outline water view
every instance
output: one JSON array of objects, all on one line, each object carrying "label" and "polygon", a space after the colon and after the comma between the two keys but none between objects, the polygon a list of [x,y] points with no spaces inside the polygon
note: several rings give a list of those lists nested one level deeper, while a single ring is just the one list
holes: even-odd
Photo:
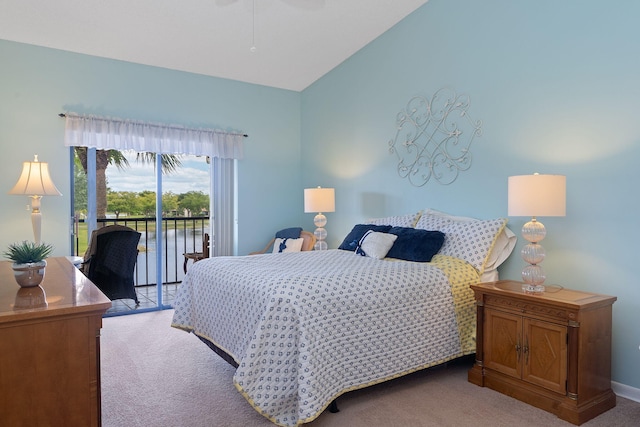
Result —
[{"label": "water view", "polygon": [[[163,234],[163,254],[162,259],[163,283],[172,283],[181,282],[185,274],[183,268],[184,258],[183,254],[190,252],[202,252],[203,229],[181,228],[165,230]],[[157,249],[155,231],[151,232],[142,232],[139,245],[140,250],[138,257],[136,268],[135,281],[136,286],[154,284],[158,283],[156,272],[156,265]],[[206,225],[208,228],[208,220]]]}]

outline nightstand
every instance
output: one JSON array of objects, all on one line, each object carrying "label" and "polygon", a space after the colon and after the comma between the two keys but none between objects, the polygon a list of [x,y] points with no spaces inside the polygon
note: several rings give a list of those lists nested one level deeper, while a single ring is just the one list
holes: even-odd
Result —
[{"label": "nightstand", "polygon": [[476,362],[468,374],[468,380],[476,385],[487,387],[552,413],[564,420],[579,425],[614,407],[617,398],[611,389],[611,344],[612,304],[616,301],[615,297],[547,286],[547,292],[537,295],[525,294],[521,289],[522,282],[508,281],[499,281],[470,286],[474,290],[477,312]]}]

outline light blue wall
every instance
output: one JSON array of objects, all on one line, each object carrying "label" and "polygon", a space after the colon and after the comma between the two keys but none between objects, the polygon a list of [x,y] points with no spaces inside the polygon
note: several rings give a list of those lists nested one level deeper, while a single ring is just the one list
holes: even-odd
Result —
[{"label": "light blue wall", "polygon": [[[303,185],[336,187],[336,212],[327,214],[330,246],[335,247],[353,224],[369,217],[407,213],[430,207],[458,214],[487,218],[507,216],[507,176],[537,172],[567,175],[567,217],[541,219],[549,231],[545,240],[547,283],[618,296],[614,306],[613,351],[613,380],[640,389],[640,285],[637,279],[639,228],[637,215],[640,205],[636,184],[640,181],[640,119],[640,25],[640,3],[625,1],[544,0],[532,2],[505,0],[432,0],[302,93],[302,147]],[[388,153],[388,141],[395,136],[395,116],[414,94],[430,95],[445,85],[471,96],[470,117],[483,122],[483,135],[472,144],[473,164],[453,183],[446,186],[431,182],[418,189],[397,176],[395,158]],[[501,271],[502,278],[518,279],[523,265],[519,246]],[[525,218],[510,218],[510,226],[518,235]]]},{"label": "light blue wall", "polygon": [[262,248],[277,229],[300,223],[303,219],[300,180],[300,93],[77,54],[0,40],[0,148],[0,180],[5,190],[0,191],[0,225],[0,248],[6,248],[9,242],[32,238],[27,197],[6,195],[18,178],[22,163],[38,154],[41,161],[49,162],[52,178],[64,196],[42,198],[43,223],[42,240],[55,244],[57,256],[69,254],[69,152],[63,145],[64,122],[57,113],[69,111],[185,125],[241,130],[250,135],[245,140],[245,158],[239,162],[239,253],[243,254]]},{"label": "light blue wall", "polygon": [[[57,256],[68,253],[69,153],[62,145],[64,122],[56,114],[68,110],[200,126],[240,129],[251,135],[245,142],[245,159],[239,165],[239,253],[260,249],[276,229],[296,224],[312,230],[312,214],[302,214],[302,188],[316,185],[336,187],[336,212],[327,214],[330,245],[334,248],[355,222],[369,217],[412,212],[428,207],[483,218],[506,216],[507,176],[534,172],[566,174],[568,185],[567,217],[543,219],[547,229],[545,266],[549,283],[615,295],[614,318],[613,380],[640,389],[640,371],[635,367],[640,358],[640,288],[636,279],[638,194],[632,186],[639,180],[640,122],[636,117],[640,92],[639,26],[640,4],[621,0],[607,2],[578,0],[523,2],[507,0],[433,0],[300,94],[286,91],[14,43],[0,40],[0,180],[7,191],[16,181],[21,163],[36,154],[50,163],[53,178],[65,196],[43,198],[43,239],[56,245]],[[471,96],[471,117],[483,121],[483,135],[472,144],[473,165],[449,186],[430,183],[418,189],[396,175],[394,158],[388,154],[388,142],[395,135],[395,117],[413,94],[428,95],[447,84]],[[31,236],[26,199],[0,191],[0,247]],[[500,272],[504,278],[518,278],[522,265],[518,249]],[[517,233],[525,218],[511,218],[510,226]]]}]

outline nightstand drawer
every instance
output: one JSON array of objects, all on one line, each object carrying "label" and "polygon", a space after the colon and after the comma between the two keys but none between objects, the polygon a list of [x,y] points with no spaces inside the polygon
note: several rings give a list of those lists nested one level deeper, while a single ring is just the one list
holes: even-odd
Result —
[{"label": "nightstand drawer", "polygon": [[544,318],[545,320],[554,321],[565,324],[570,320],[575,318],[575,311],[570,312],[565,308],[546,305],[543,303],[538,303],[497,295],[485,295],[484,300],[485,307],[491,307],[516,314],[525,315],[538,318]]}]

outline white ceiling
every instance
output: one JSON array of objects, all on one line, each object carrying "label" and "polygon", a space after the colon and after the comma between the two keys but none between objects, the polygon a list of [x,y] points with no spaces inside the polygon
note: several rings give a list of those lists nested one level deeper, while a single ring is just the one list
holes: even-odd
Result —
[{"label": "white ceiling", "polygon": [[[231,0],[0,0],[0,39],[8,40],[108,58],[190,72],[297,91],[305,88],[429,0],[254,0]],[[251,51],[254,40],[256,49]]]}]

